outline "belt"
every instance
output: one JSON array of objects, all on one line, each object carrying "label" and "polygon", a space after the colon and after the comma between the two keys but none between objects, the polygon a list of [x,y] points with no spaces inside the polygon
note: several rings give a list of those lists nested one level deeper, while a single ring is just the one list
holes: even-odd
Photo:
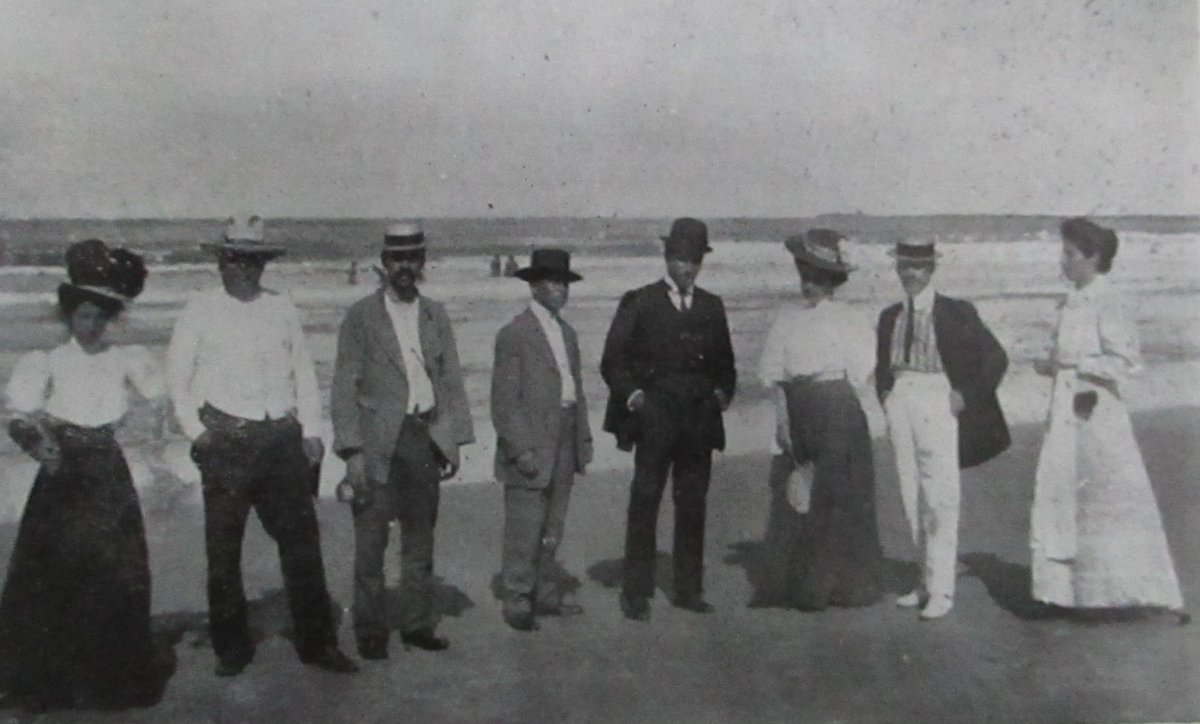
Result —
[{"label": "belt", "polygon": [[296,418],[290,415],[278,418],[251,419],[233,415],[217,408],[208,402],[199,410],[199,417],[206,427],[214,427],[239,430],[252,429],[264,429],[284,425],[297,424]]},{"label": "belt", "polygon": [[406,413],[405,419],[424,424],[429,424],[435,419],[435,410],[433,409],[423,411]]}]

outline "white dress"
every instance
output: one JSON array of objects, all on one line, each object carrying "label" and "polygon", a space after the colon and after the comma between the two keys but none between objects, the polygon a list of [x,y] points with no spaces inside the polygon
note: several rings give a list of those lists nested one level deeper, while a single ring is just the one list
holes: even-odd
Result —
[{"label": "white dress", "polygon": [[[1070,292],[1061,306],[1052,358],[1058,370],[1055,376],[1045,438],[1039,458],[1031,520],[1032,593],[1035,600],[1066,607],[1087,608],[1149,606],[1181,609],[1183,604],[1179,584],[1148,475],[1134,435],[1120,386],[1127,375],[1141,371],[1140,355],[1135,329],[1124,313],[1121,301],[1101,275],[1084,288]],[[1088,418],[1076,413],[1076,396],[1095,394],[1096,405]]]}]

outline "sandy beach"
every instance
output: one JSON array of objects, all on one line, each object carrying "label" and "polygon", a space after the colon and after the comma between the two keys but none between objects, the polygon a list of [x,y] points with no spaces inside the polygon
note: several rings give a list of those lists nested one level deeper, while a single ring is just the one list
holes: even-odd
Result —
[{"label": "sandy beach", "polygon": [[[762,582],[771,412],[753,370],[773,312],[797,290],[790,259],[779,242],[716,243],[699,284],[723,295],[729,312],[740,376],[739,395],[727,418],[729,449],[715,460],[706,555],[708,596],[719,612],[705,619],[671,609],[660,595],[649,626],[622,620],[615,600],[631,457],[598,432],[606,392],[597,367],[603,339],[621,291],[657,279],[662,263],[653,257],[576,257],[573,264],[586,278],[574,287],[566,315],[580,332],[586,389],[598,440],[596,462],[575,489],[562,556],[587,612],[582,617],[549,622],[539,634],[523,636],[504,627],[490,587],[499,565],[501,489],[490,481],[494,438],[487,416],[493,334],[528,302],[527,286],[516,280],[487,278],[487,258],[453,257],[430,264],[423,292],[448,304],[457,335],[477,432],[458,476],[444,490],[436,556],[442,629],[455,644],[445,656],[392,651],[392,660],[351,679],[334,679],[296,664],[286,637],[287,619],[274,548],[256,522],[251,525],[243,564],[261,643],[257,660],[243,676],[231,682],[215,679],[204,632],[203,513],[185,439],[173,432],[162,460],[147,447],[148,420],[144,406],[135,407],[121,432],[147,515],[154,583],[155,625],[177,669],[159,706],[112,716],[55,714],[62,721],[393,721],[398,714],[415,721],[1028,721],[1032,722],[1190,720],[1200,718],[1200,700],[1193,683],[1200,666],[1200,627],[1180,628],[1158,615],[1117,623],[1033,619],[1028,599],[1027,517],[1049,383],[1032,373],[1032,361],[1045,353],[1063,283],[1057,277],[1058,240],[946,245],[936,283],[941,292],[972,298],[1012,359],[999,397],[1015,432],[1013,449],[965,477],[959,603],[950,619],[930,625],[884,602],[868,609],[817,614],[748,606]],[[1200,428],[1200,244],[1192,237],[1129,234],[1110,278],[1130,297],[1148,367],[1126,390],[1188,601],[1200,601],[1200,489],[1200,461],[1194,443]],[[291,294],[299,305],[326,394],[343,309],[373,288],[369,270],[349,286],[344,263],[277,263],[268,268],[266,284]],[[59,270],[0,270],[0,379],[7,379],[20,353],[53,346],[63,338],[51,306]],[[153,269],[146,293],[113,330],[117,342],[146,344],[161,358],[176,314],[189,292],[219,283],[207,264]],[[336,601],[349,605],[353,539],[348,513],[329,496],[342,470],[331,456],[325,467],[320,508],[326,564]],[[847,250],[857,270],[839,293],[870,320],[899,294],[885,246],[852,243]],[[887,445],[877,436],[879,514],[894,592],[913,575]],[[35,466],[6,440],[0,441],[0,558],[6,561]],[[884,435],[880,410],[867,409],[875,436]],[[660,540],[669,540],[670,505],[664,502]]]}]

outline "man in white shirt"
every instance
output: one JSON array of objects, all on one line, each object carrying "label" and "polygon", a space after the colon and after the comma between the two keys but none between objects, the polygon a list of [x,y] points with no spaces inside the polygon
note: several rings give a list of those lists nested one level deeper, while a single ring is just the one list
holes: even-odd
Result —
[{"label": "man in white shirt", "polygon": [[384,593],[383,557],[392,520],[401,522],[401,638],[404,645],[431,651],[447,649],[449,642],[434,632],[436,623],[433,607],[433,550],[440,481],[455,475],[459,462],[459,447],[475,440],[453,331],[444,306],[419,294],[417,287],[425,262],[425,238],[419,224],[399,223],[388,226],[381,255],[383,287],[351,306],[341,326],[331,396],[331,411],[335,436],[334,449],[348,464],[344,488],[350,489],[355,531],[354,626],[359,654],[370,660],[387,659],[389,630]]},{"label": "man in white shirt", "polygon": [[525,631],[537,629],[535,615],[572,615],[580,612],[554,560],[563,535],[568,504],[575,473],[582,473],[592,457],[592,443],[582,383],[579,348],[575,330],[559,315],[569,296],[569,284],[582,278],[570,269],[570,253],[559,249],[535,249],[529,267],[517,270],[515,276],[529,283],[533,298],[528,307],[497,333],[491,393],[491,414],[497,437],[495,476],[505,487],[505,519],[501,574],[505,621],[515,629]]},{"label": "man in white shirt", "polygon": [[246,224],[230,219],[221,244],[203,245],[217,252],[222,288],[204,292],[189,301],[176,324],[168,351],[168,384],[178,420],[192,443],[192,456],[201,471],[205,508],[210,630],[219,676],[237,676],[253,658],[255,648],[248,629],[246,601],[240,567],[242,543],[248,514],[252,507],[278,546],[301,661],[339,673],[352,673],[358,669],[338,648],[321,553],[311,477],[324,452],[319,434],[321,411],[317,381],[296,308],[289,298],[260,286],[266,262],[284,253],[281,247],[265,245],[262,220],[254,216]]}]

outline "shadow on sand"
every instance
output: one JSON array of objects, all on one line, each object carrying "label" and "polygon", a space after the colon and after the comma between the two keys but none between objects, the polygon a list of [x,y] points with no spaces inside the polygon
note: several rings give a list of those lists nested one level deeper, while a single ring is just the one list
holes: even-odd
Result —
[{"label": "shadow on sand", "polygon": [[[620,588],[623,581],[623,568],[624,562],[622,558],[616,558],[599,561],[588,568],[587,573],[588,577],[606,588]],[[655,561],[655,588],[660,591],[669,598],[673,591],[673,558],[671,554],[661,551],[657,551]]]},{"label": "shadow on sand", "polygon": [[[252,641],[257,645],[269,637],[278,635],[290,641],[295,641],[286,593],[283,589],[273,589],[265,593],[261,598],[248,602],[249,626]],[[164,642],[171,649],[187,637],[186,645],[198,649],[211,647],[208,631],[208,618],[206,612],[173,612],[155,616],[152,622],[155,638]],[[447,616],[458,617],[476,604],[460,589],[434,576],[433,604],[435,623]],[[385,592],[388,628],[399,630],[403,612],[400,590],[394,587]],[[340,628],[344,609],[337,601],[332,603],[335,628]]]}]

